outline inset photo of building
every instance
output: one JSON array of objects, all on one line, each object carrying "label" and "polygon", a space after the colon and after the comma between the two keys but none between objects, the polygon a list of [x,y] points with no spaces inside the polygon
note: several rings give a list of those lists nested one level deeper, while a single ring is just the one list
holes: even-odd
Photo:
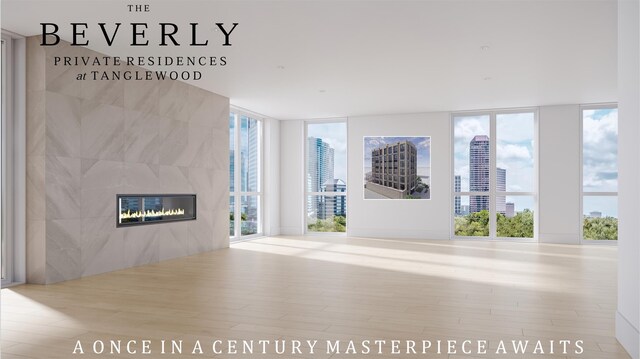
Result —
[{"label": "inset photo of building", "polygon": [[364,199],[431,199],[430,181],[431,175],[431,137],[427,136],[419,137],[412,137],[401,136],[397,137],[364,137]]}]

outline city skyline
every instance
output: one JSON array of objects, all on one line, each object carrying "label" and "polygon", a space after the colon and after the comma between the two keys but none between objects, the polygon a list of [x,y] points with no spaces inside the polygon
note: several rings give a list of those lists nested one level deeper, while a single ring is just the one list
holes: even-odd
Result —
[{"label": "city skyline", "polygon": [[[306,192],[324,192],[343,193],[347,191],[346,176],[346,123],[316,123],[307,125],[306,152]],[[313,195],[307,197],[307,216],[320,220],[328,220],[337,216],[346,217],[346,195]]]},{"label": "city skyline", "polygon": [[[488,192],[490,189],[490,140],[488,136],[484,135],[478,135],[473,137],[470,143],[469,148],[470,168],[469,166],[470,192]],[[473,213],[483,210],[489,210],[489,198],[486,196],[470,196],[470,212]],[[496,178],[496,191],[501,192],[506,191],[507,177],[507,173],[506,169],[498,167],[495,174]],[[498,196],[496,199],[496,213],[506,214],[506,201],[504,196]],[[460,177],[458,174],[453,181],[457,183],[457,190],[460,190],[459,185]]]},{"label": "city skyline", "polygon": [[[498,138],[496,144],[496,167],[501,169],[496,169],[496,190],[517,192],[522,191],[532,192],[534,188],[533,137],[534,131],[534,113],[520,113],[516,114],[496,114],[496,134]],[[470,147],[472,139],[476,136],[487,136],[490,145],[494,139],[489,138],[490,128],[490,115],[466,116],[454,118],[454,182],[457,175],[460,182],[460,192],[470,192]],[[533,209],[533,198],[529,196],[509,196],[505,197],[497,196],[496,201],[496,210],[502,213],[506,213],[506,203],[514,203],[516,210]],[[460,208],[470,205],[470,196],[460,196]],[[505,171],[505,182],[503,185],[499,180],[501,170]],[[486,199],[488,201],[488,192]]]},{"label": "city skyline", "polygon": [[339,179],[348,184],[347,177],[347,152],[346,123],[319,123],[315,124],[309,124],[307,127],[307,138],[310,137],[320,138],[332,148],[334,152],[334,162],[333,171],[335,179]]},{"label": "city skyline", "polygon": [[[477,135],[470,141],[469,148],[469,192],[488,192],[490,188],[490,141],[488,136],[484,135]],[[474,213],[489,209],[489,196],[470,196],[470,213]]]},{"label": "city skyline", "polygon": [[[587,215],[593,211],[600,211],[604,217],[608,216],[617,217],[617,199],[613,197],[604,197],[588,196],[588,192],[617,192],[617,138],[618,132],[617,121],[618,111],[614,108],[584,110],[582,121],[583,133],[582,137],[583,159],[583,188],[585,195],[583,202],[583,214]],[[534,192],[534,176],[533,149],[534,117],[533,113],[521,113],[517,114],[496,114],[496,133],[498,140],[496,144],[496,165],[508,171],[507,191],[518,192]],[[467,116],[454,118],[454,176],[460,176],[460,191],[469,191],[469,143],[475,135],[490,135],[490,116],[483,116]],[[517,211],[532,207],[532,200],[525,196],[513,196]],[[462,195],[461,205],[468,204],[469,198]]]},{"label": "city skyline", "polygon": [[[309,136],[307,139],[307,152],[306,156],[307,170],[307,192],[327,192],[327,184],[334,182],[334,171],[335,151],[330,145],[321,138]],[[307,204],[307,213],[315,213],[318,219],[325,219],[327,214],[325,202],[326,202],[325,196],[316,195],[309,198]]]},{"label": "city skyline", "polygon": [[[510,177],[505,190],[513,192],[528,192],[533,191],[534,185],[533,141],[534,127],[534,113],[519,113],[517,114],[500,114],[496,116],[496,133],[498,140],[496,144],[496,167],[502,168],[508,171]],[[490,137],[490,118],[487,114],[483,116],[467,116],[454,118],[454,175],[461,175],[461,191],[469,191],[469,145],[474,136],[483,135]]]}]

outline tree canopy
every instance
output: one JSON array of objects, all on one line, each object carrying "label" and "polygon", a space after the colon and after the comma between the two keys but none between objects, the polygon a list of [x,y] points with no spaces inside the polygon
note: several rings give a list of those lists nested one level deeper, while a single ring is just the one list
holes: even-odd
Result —
[{"label": "tree canopy", "polygon": [[583,238],[591,240],[617,240],[618,236],[618,219],[613,217],[594,218],[586,217],[583,222]]},{"label": "tree canopy", "polygon": [[313,223],[308,224],[308,230],[312,232],[346,232],[346,216],[336,216],[326,219],[318,219]]},{"label": "tree canopy", "polygon": [[[497,214],[497,236],[511,238],[533,238],[533,212],[527,209],[518,213],[512,217],[508,217],[500,213]],[[455,235],[460,236],[489,236],[489,210],[483,210],[478,212],[473,213],[463,216],[459,216],[455,218]]]}]

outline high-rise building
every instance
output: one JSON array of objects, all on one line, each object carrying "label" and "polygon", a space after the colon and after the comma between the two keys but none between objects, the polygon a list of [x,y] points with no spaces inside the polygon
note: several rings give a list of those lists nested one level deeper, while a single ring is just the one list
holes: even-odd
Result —
[{"label": "high-rise building", "polygon": [[229,157],[230,163],[230,176],[229,180],[230,188],[230,192],[235,192],[235,183],[234,179],[235,173],[235,133],[236,129],[235,122],[235,114],[230,111],[229,116],[230,139],[229,141],[230,159]]},{"label": "high-rise building", "polygon": [[[472,192],[489,192],[490,174],[490,144],[489,137],[485,135],[476,135],[470,142],[469,156],[470,186],[469,190]],[[485,196],[470,196],[470,213],[478,212],[489,209],[489,195]]]},{"label": "high-rise building", "polygon": [[471,212],[469,210],[469,205],[461,205],[461,215],[467,215]]},{"label": "high-rise building", "polygon": [[[470,192],[487,192],[487,195],[479,196],[470,196],[470,213],[479,212],[483,210],[489,210],[489,198],[488,194],[490,187],[490,141],[488,136],[484,135],[477,135],[471,140],[469,154]],[[496,168],[496,191],[501,192],[506,191],[506,169],[500,168]],[[496,213],[506,214],[505,196],[496,196]]]},{"label": "high-rise building", "polygon": [[230,149],[230,175],[229,179],[230,185],[230,192],[234,192],[235,188],[234,178],[235,174],[235,153],[234,149]]},{"label": "high-rise building", "polygon": [[[457,215],[461,215],[461,197],[459,196],[455,196],[454,201],[454,214]],[[455,175],[454,178],[454,192],[458,193],[459,192],[461,191],[461,176],[459,175]]]},{"label": "high-rise building", "polygon": [[[246,152],[242,151],[241,150],[240,157],[240,188],[236,189],[238,191],[242,191],[246,190],[247,182],[247,156]],[[234,167],[234,171],[235,173],[235,169]]]},{"label": "high-rise building", "polygon": [[505,215],[507,218],[511,218],[515,216],[515,204],[512,202],[507,202],[505,205]]},{"label": "high-rise building", "polygon": [[391,144],[384,145],[373,150],[371,154],[372,160],[372,182],[376,184],[402,191],[404,195],[408,194],[417,186],[417,147],[410,141],[405,140]]},{"label": "high-rise building", "polygon": [[[506,170],[502,168],[497,168],[496,175],[496,191],[501,192],[506,192]],[[496,213],[506,214],[506,196],[496,196]]]},{"label": "high-rise building", "polygon": [[[318,218],[324,219],[333,217],[334,216],[346,216],[346,195],[338,195],[334,196],[322,196],[320,203],[321,203],[321,210],[318,214]],[[346,192],[346,183],[339,179],[332,179],[326,181],[322,186],[322,192]]]},{"label": "high-rise building", "polygon": [[[250,192],[259,192],[258,186],[259,170],[259,164],[260,146],[259,142],[260,136],[260,121],[248,117],[242,116],[240,119],[240,167],[240,179],[241,183],[240,188],[235,190]],[[242,213],[246,214],[247,218],[257,218],[258,214],[258,207],[257,200],[253,197],[248,197],[246,201],[244,200],[239,203]],[[257,222],[247,220],[242,222],[242,231],[249,232],[257,231]]]},{"label": "high-rise building", "polygon": [[[320,138],[312,137],[307,137],[307,192],[321,192],[323,183],[334,179],[334,149]],[[322,203],[323,199],[319,196],[311,196],[311,200],[307,204],[307,211],[311,214],[315,213],[320,219],[323,215]]]},{"label": "high-rise building", "polygon": [[260,121],[251,118],[247,118],[247,137],[248,141],[247,145],[248,149],[248,161],[247,165],[248,169],[247,178],[247,187],[242,189],[251,192],[255,192],[259,191],[258,175],[259,169],[259,143]]},{"label": "high-rise building", "polygon": [[598,211],[592,211],[590,212],[588,217],[593,218],[601,218],[602,216],[602,212]]}]

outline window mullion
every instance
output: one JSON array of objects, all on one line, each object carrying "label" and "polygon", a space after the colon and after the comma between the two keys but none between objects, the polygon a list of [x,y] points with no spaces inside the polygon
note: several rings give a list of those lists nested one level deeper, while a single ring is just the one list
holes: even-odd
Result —
[{"label": "window mullion", "polygon": [[490,116],[490,152],[489,195],[489,226],[490,231],[489,236],[491,238],[497,238],[496,201],[497,169],[497,164],[496,151],[497,147],[496,126],[496,113],[492,112]]},{"label": "window mullion", "polygon": [[234,199],[235,203],[234,212],[234,237],[239,238],[241,235],[241,214],[242,198],[241,194],[242,190],[241,185],[242,172],[241,161],[240,145],[241,137],[241,131],[239,117],[238,113],[234,113],[234,125],[235,129],[234,134]]}]

